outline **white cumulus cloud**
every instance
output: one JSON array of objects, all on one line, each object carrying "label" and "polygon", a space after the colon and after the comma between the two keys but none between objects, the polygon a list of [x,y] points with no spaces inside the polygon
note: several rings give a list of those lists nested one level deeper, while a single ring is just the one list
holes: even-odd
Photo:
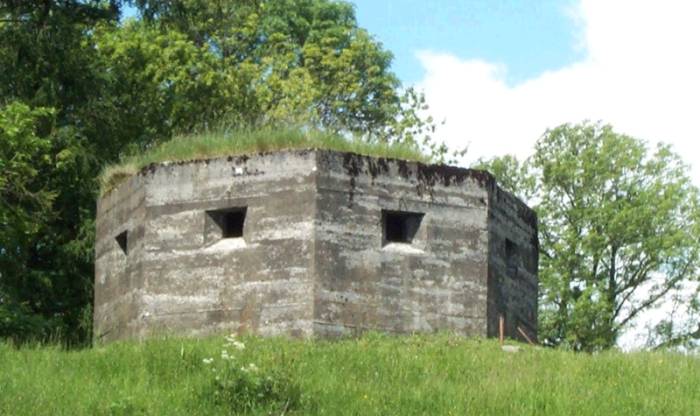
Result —
[{"label": "white cumulus cloud", "polygon": [[700,13],[700,2],[677,0],[652,1],[640,0],[581,0],[575,8],[566,12],[579,31],[580,44],[571,47],[583,47],[584,56],[580,61],[565,67],[549,71],[515,85],[504,82],[508,67],[477,58],[462,59],[451,54],[433,51],[420,51],[418,56],[427,73],[416,86],[425,92],[432,116],[437,120],[445,120],[445,125],[440,128],[438,136],[454,148],[470,147],[465,164],[479,157],[488,157],[512,153],[522,157],[530,155],[534,143],[546,129],[567,122],[578,122],[588,119],[612,124],[616,130],[654,143],[658,141],[669,143],[693,166],[693,177],[700,186],[700,25],[696,22]]}]

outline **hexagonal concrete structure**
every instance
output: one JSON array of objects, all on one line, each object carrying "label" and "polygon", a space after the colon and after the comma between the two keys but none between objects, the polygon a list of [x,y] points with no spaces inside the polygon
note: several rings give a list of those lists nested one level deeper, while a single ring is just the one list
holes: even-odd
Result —
[{"label": "hexagonal concrete structure", "polygon": [[335,337],[370,330],[404,333],[447,330],[466,335],[493,336],[498,333],[499,316],[504,316],[506,336],[536,339],[538,246],[536,216],[524,203],[501,189],[487,172],[322,150],[294,150],[206,160],[153,164],[98,200],[95,278],[94,332],[97,341],[142,337],[162,332],[195,335],[229,331],[276,335]]}]

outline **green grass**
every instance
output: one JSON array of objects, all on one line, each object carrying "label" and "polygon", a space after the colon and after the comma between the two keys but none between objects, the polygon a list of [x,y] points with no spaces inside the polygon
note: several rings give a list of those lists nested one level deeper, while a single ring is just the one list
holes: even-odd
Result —
[{"label": "green grass", "polygon": [[[624,354],[617,352],[590,355],[522,346],[519,353],[506,353],[492,340],[464,339],[446,334],[398,337],[370,334],[358,339],[333,342],[277,339],[243,338],[246,348],[241,351],[233,350],[235,367],[255,363],[259,368],[259,380],[277,380],[302,395],[291,407],[284,399],[254,407],[251,413],[257,414],[387,415],[698,415],[700,403],[700,362],[697,357],[668,353],[642,353]],[[223,339],[219,337],[202,340],[162,339],[143,343],[127,342],[79,351],[66,351],[56,347],[13,347],[0,343],[0,415],[217,415],[236,414],[229,405],[216,400],[220,392],[215,388],[213,367],[220,367]],[[251,384],[234,383],[232,393],[242,395]],[[215,357],[214,364],[205,364],[203,359]]]},{"label": "green grass", "polygon": [[147,165],[167,161],[182,161],[204,159],[226,156],[289,149],[316,148],[350,152],[366,155],[409,160],[428,161],[429,158],[416,147],[406,144],[369,143],[358,139],[348,139],[336,134],[315,130],[306,130],[298,128],[265,128],[257,130],[251,130],[208,132],[194,135],[177,137],[152,148],[143,153],[124,158],[121,163],[106,167],[100,176],[101,192],[106,193]]}]

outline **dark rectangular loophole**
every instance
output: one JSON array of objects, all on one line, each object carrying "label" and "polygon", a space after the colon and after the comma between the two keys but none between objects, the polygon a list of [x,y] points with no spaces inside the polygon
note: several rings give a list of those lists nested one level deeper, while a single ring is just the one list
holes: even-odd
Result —
[{"label": "dark rectangular loophole", "polygon": [[223,214],[222,223],[222,238],[237,238],[243,236],[243,231],[246,211],[244,209],[239,211],[233,211],[227,212]]},{"label": "dark rectangular loophole", "polygon": [[518,259],[518,253],[517,246],[514,242],[509,239],[505,239],[505,260],[507,268],[508,275],[512,278],[517,277]]},{"label": "dark rectangular loophole", "polygon": [[247,207],[238,207],[234,208],[231,208],[206,212],[208,214],[215,226],[212,232],[214,233],[213,237],[218,233],[221,238],[238,238],[243,237],[244,225],[247,211]]},{"label": "dark rectangular loophole", "polygon": [[384,239],[385,242],[410,243],[413,241],[420,226],[421,221],[424,214],[420,213],[397,211],[392,211],[382,210],[382,216]]},{"label": "dark rectangular loophole", "polygon": [[516,254],[516,246],[514,242],[509,239],[505,239],[505,255],[507,260],[509,260],[513,259]]},{"label": "dark rectangular loophole", "polygon": [[124,254],[127,255],[128,253],[128,233],[126,230],[121,233],[115,237],[115,239]]}]

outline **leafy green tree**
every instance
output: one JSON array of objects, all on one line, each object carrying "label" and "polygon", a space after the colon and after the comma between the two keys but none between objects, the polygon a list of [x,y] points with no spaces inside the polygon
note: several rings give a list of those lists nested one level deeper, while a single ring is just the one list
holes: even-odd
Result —
[{"label": "leafy green tree", "polygon": [[385,140],[417,140],[429,131],[430,123],[416,115],[424,103],[414,90],[399,93],[399,81],[390,70],[392,55],[387,51],[363,29],[357,26],[353,6],[345,2],[322,0],[255,0],[228,2],[209,0],[135,0],[146,21],[163,30],[174,30],[185,35],[197,46],[205,47],[216,54],[227,71],[227,77],[234,79],[231,103],[241,103],[230,112],[234,122],[248,125],[267,124],[271,122],[301,122],[336,131],[344,131]]},{"label": "leafy green tree", "polygon": [[[178,32],[164,32],[150,28],[138,22],[128,21],[122,26],[103,24],[97,26],[94,35],[96,54],[94,66],[100,74],[104,91],[97,103],[99,121],[93,124],[111,137],[108,154],[113,158],[124,151],[124,146],[143,147],[170,136],[175,132],[189,131],[209,121],[221,117],[223,110],[236,99],[227,94],[227,78],[216,58],[208,49],[195,45]],[[96,130],[90,135],[98,135]]]},{"label": "leafy green tree", "polygon": [[[0,259],[2,266],[1,291],[4,323],[2,334],[19,340],[34,337],[56,337],[68,343],[76,343],[89,339],[89,314],[92,296],[92,252],[95,176],[113,138],[98,128],[103,115],[98,115],[95,105],[105,93],[101,76],[94,66],[97,56],[90,33],[99,22],[117,21],[119,1],[40,0],[14,1],[2,0],[0,4],[0,105],[2,109],[2,139],[4,169],[8,169],[3,190],[4,212]],[[27,189],[24,200],[16,198],[16,189]]]},{"label": "leafy green tree", "polygon": [[45,289],[46,281],[32,279],[28,265],[36,254],[32,249],[32,243],[43,230],[52,213],[51,206],[56,194],[45,186],[45,182],[40,176],[40,172],[51,163],[51,141],[46,135],[51,126],[52,111],[44,108],[32,109],[19,101],[0,108],[0,336],[13,336],[20,331],[36,337],[43,336],[48,323],[32,314],[33,305],[27,302],[28,294]]},{"label": "leafy green tree", "polygon": [[577,125],[563,125],[547,131],[536,144],[534,156],[522,164],[510,156],[480,163],[481,167],[490,168],[502,183],[534,205],[539,217],[540,255],[540,335],[546,344],[564,346],[577,350],[593,351],[613,347],[619,335],[641,314],[681,293],[685,285],[697,280],[700,249],[700,199],[687,174],[688,167],[664,144],[650,150],[643,141],[614,132],[609,125],[585,123]]}]

